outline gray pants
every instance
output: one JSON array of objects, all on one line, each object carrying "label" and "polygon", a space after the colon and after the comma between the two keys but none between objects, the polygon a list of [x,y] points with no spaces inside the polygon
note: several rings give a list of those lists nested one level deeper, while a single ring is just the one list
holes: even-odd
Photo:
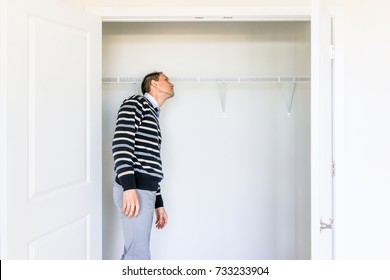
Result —
[{"label": "gray pants", "polygon": [[125,216],[122,210],[123,188],[119,184],[115,183],[113,189],[113,196],[115,204],[120,211],[121,222],[122,226],[124,241],[124,250],[121,259],[124,260],[151,260],[150,249],[150,241],[151,229],[153,221],[153,217],[155,206],[156,192],[143,190],[137,190],[140,202],[140,211],[137,218]]}]

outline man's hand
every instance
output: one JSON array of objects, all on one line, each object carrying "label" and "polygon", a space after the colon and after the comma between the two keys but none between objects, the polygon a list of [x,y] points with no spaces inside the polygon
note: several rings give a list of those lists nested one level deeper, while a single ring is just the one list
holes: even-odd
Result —
[{"label": "man's hand", "polygon": [[164,208],[165,207],[160,207],[156,209],[155,210],[156,216],[156,220],[155,224],[157,229],[161,229],[165,227],[167,225],[168,221],[168,216]]},{"label": "man's hand", "polygon": [[134,215],[135,219],[138,215],[140,210],[140,206],[139,199],[136,189],[131,189],[123,192],[123,199],[122,210],[126,216],[130,218]]}]

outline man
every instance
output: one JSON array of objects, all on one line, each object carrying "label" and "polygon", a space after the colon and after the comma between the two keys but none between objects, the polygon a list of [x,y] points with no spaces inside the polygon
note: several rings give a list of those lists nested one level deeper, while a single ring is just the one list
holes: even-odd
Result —
[{"label": "man", "polygon": [[162,229],[167,225],[168,219],[164,206],[159,184],[163,178],[162,165],[160,156],[161,136],[160,128],[158,119],[161,107],[166,100],[174,96],[174,86],[169,80],[167,76],[161,72],[154,72],[145,76],[141,86],[143,95],[134,95],[125,100],[119,109],[112,146],[116,175],[113,193],[115,203],[121,212],[121,220],[124,238],[124,250],[121,259],[151,259],[149,244],[154,210],[156,214],[156,220],[155,224],[158,229]]}]

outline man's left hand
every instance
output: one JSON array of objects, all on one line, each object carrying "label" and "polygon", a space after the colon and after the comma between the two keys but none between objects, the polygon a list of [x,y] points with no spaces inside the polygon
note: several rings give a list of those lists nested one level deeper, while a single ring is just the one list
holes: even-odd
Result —
[{"label": "man's left hand", "polygon": [[160,207],[156,209],[155,208],[156,216],[156,220],[155,224],[157,229],[161,229],[165,227],[167,225],[168,221],[168,216],[164,208],[165,207]]}]

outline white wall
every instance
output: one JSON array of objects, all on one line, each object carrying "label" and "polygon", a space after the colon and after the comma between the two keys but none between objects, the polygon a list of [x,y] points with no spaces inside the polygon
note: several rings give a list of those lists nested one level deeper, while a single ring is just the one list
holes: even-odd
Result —
[{"label": "white wall", "polygon": [[390,151],[389,147],[390,139],[390,131],[388,111],[390,100],[388,77],[390,61],[390,41],[387,35],[390,25],[388,14],[390,10],[390,2],[377,0],[369,1],[360,1],[344,0],[345,24],[345,156],[345,177],[343,209],[345,220],[343,240],[341,240],[340,257],[350,259],[390,259],[390,227],[389,220],[390,206],[389,202],[390,194]]},{"label": "white wall", "polygon": [[6,23],[6,1],[1,0],[0,3],[0,58],[1,62],[0,67],[0,154],[2,155],[0,159],[0,222],[0,259],[2,259],[3,253],[5,249],[4,238],[5,223],[4,219],[5,215],[6,199],[5,201],[6,193],[6,165],[7,167],[6,160],[7,151],[6,140],[7,123],[6,119],[7,115],[7,111],[6,82],[6,60],[7,56],[6,45],[6,36],[7,32]]},{"label": "white wall", "polygon": [[[310,218],[309,129],[310,125],[309,108],[309,85],[298,85],[291,116],[287,115],[287,103],[290,85],[231,85],[227,87],[226,111],[222,113],[218,85],[192,85],[176,84],[176,97],[164,105],[161,121],[163,133],[163,149],[162,154],[166,178],[162,184],[165,203],[170,219],[170,225],[162,231],[152,233],[152,252],[155,259],[283,259],[310,258]],[[141,76],[153,70],[162,70],[169,76],[196,75],[309,75],[310,53],[309,23],[260,23],[142,24],[103,24],[103,76],[132,75]],[[110,147],[117,109],[122,101],[135,90],[131,85],[105,85],[103,89],[103,108],[104,212],[104,258],[118,258],[122,249],[119,219],[112,202],[111,190],[113,175]]]}]

